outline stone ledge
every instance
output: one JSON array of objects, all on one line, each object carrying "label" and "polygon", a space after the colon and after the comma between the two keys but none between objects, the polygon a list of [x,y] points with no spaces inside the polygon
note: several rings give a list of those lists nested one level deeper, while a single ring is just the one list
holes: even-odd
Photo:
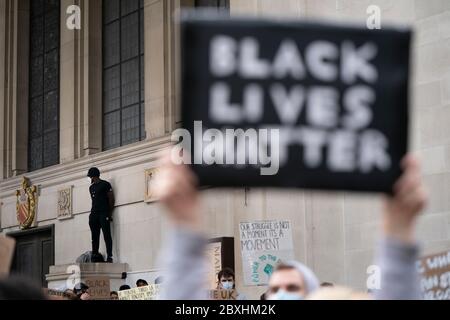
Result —
[{"label": "stone ledge", "polygon": [[[25,174],[32,182],[34,185],[38,185],[42,188],[46,188],[57,185],[62,185],[74,180],[85,178],[85,171],[87,167],[94,165],[106,168],[103,173],[105,173],[143,163],[150,163],[158,158],[158,153],[171,145],[170,135],[167,135],[162,137],[146,141],[142,141],[128,146],[124,146],[116,149],[105,151],[92,155],[77,159],[69,163],[60,164]],[[0,180],[0,198],[13,197],[16,189],[20,186],[22,176]]]},{"label": "stone ledge", "polygon": [[67,280],[70,276],[74,275],[73,270],[74,265],[80,267],[80,278],[85,278],[99,276],[105,276],[111,279],[122,279],[122,273],[127,272],[128,268],[128,264],[124,263],[84,263],[80,264],[74,263],[75,264],[55,265],[50,267],[49,274],[46,275],[46,280],[49,282],[63,280]]}]

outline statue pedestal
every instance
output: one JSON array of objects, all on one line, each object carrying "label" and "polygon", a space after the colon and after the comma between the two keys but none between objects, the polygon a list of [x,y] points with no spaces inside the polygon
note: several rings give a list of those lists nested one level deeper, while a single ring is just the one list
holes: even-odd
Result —
[{"label": "statue pedestal", "polygon": [[71,264],[50,266],[49,270],[49,274],[46,275],[46,279],[48,283],[48,288],[55,290],[62,291],[66,289],[72,289],[78,283],[87,278],[109,278],[110,290],[113,291],[117,290],[122,285],[126,283],[124,276],[128,269],[128,264],[120,263],[82,263],[80,264]]}]

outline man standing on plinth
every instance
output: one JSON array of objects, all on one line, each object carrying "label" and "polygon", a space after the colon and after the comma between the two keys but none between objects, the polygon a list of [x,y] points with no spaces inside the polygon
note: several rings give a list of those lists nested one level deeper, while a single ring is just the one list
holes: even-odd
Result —
[{"label": "man standing on plinth", "polygon": [[114,195],[112,187],[109,182],[100,179],[100,170],[94,167],[89,169],[87,176],[90,178],[91,185],[90,185],[89,189],[92,201],[92,206],[89,218],[89,223],[92,239],[92,258],[99,256],[100,229],[103,233],[107,252],[107,262],[111,263],[113,262],[112,253],[112,241],[110,224],[112,220],[112,212],[114,208]]}]

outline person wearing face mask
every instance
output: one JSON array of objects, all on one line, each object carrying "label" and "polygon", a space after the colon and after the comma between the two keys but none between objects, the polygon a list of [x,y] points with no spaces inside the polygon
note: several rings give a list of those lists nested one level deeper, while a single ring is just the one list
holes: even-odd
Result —
[{"label": "person wearing face mask", "polygon": [[92,256],[99,256],[99,251],[100,231],[103,232],[107,253],[107,263],[113,263],[112,250],[112,241],[110,224],[112,220],[112,214],[114,207],[114,193],[111,184],[107,181],[100,179],[100,170],[94,167],[89,169],[87,176],[90,183],[89,191],[92,199],[92,204],[91,213],[89,217],[89,224],[91,232],[92,244]]},{"label": "person wearing face mask", "polygon": [[[162,300],[192,300],[207,299],[207,289],[199,285],[199,279],[204,278],[207,271],[207,262],[205,258],[205,249],[207,245],[207,237],[203,234],[201,208],[196,176],[186,165],[176,165],[172,163],[169,153],[162,160],[160,171],[155,183],[156,196],[166,208],[174,227],[165,242],[162,262],[165,273],[165,283],[160,296]],[[403,173],[394,186],[392,196],[386,196],[384,200],[381,235],[378,245],[375,263],[380,267],[381,275],[380,289],[374,292],[373,297],[380,300],[407,299],[421,299],[419,276],[416,267],[416,261],[419,256],[419,249],[414,235],[418,215],[423,210],[428,198],[421,179],[419,162],[409,154],[402,162]],[[265,295],[266,299],[299,300],[315,292],[321,285],[311,270],[299,262],[291,261],[279,265],[269,279],[269,289]],[[185,273],[189,269],[189,276]]]},{"label": "person wearing face mask", "polygon": [[309,268],[297,261],[290,261],[286,262],[283,262],[276,267],[269,280],[269,287],[266,296],[266,300],[303,300],[308,294],[313,292],[320,287],[319,280]]},{"label": "person wearing face mask", "polygon": [[[228,268],[223,268],[225,269],[220,270],[218,274],[218,284],[217,289],[228,290],[235,290],[235,275],[232,269]],[[247,300],[246,296],[236,291],[236,300]]]}]

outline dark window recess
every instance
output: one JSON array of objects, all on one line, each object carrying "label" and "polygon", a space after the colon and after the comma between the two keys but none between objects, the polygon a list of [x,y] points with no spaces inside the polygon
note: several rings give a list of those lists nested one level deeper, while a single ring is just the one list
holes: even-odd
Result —
[{"label": "dark window recess", "polygon": [[60,28],[60,0],[32,0],[30,8],[30,18],[29,87],[29,128],[28,151],[28,171],[33,171],[59,163],[59,100]]},{"label": "dark window recess", "polygon": [[229,9],[229,0],[195,0],[195,7],[207,7],[223,9]]},{"label": "dark window recess", "polygon": [[108,150],[146,139],[145,127],[144,90],[144,19],[143,0],[109,0],[103,2],[103,149]]}]

